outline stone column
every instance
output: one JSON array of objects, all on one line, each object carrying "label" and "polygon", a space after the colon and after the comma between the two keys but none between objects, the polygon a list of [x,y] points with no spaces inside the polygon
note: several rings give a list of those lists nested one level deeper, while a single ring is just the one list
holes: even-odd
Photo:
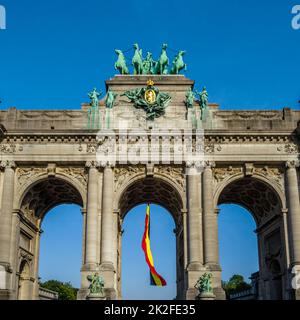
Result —
[{"label": "stone column", "polygon": [[[15,172],[15,163],[12,161],[1,161],[1,167],[4,168],[3,190],[2,197],[2,204],[0,214],[0,266],[2,265],[1,271],[4,267],[6,271],[11,272],[11,265],[10,263],[12,260],[10,256],[11,244],[12,221],[13,211],[14,188]],[[8,279],[6,275],[6,288],[0,288],[1,289],[8,289]]]},{"label": "stone column", "polygon": [[116,244],[116,239],[117,235],[115,231],[114,224],[113,200],[114,192],[114,173],[112,167],[108,166],[105,166],[103,174],[103,182],[102,205],[102,215],[101,220],[102,224],[101,229],[101,256],[100,273],[104,280],[105,286],[105,294],[107,299],[112,300],[117,299],[117,288],[116,273],[114,265],[114,259],[116,255],[115,251],[117,247]]},{"label": "stone column", "polygon": [[200,175],[196,168],[192,167],[193,168],[187,168],[186,172],[187,176],[187,192],[188,222],[188,270],[200,270],[202,266],[202,249],[201,236],[202,232],[201,227],[201,210],[200,206],[199,195]]},{"label": "stone column", "polygon": [[82,265],[84,266],[86,262],[86,226],[87,214],[87,210],[85,209],[81,209],[82,217],[82,221],[83,225],[82,226]]},{"label": "stone column", "polygon": [[289,225],[290,243],[291,250],[290,251],[291,267],[294,267],[296,265],[300,265],[300,213],[299,194],[298,185],[297,172],[296,168],[300,163],[293,161],[295,162],[287,162],[286,167],[287,196]]},{"label": "stone column", "polygon": [[213,177],[212,168],[214,165],[214,163],[210,163],[204,168],[203,179],[203,212],[204,246],[204,261],[206,266],[207,266],[212,270],[220,271],[219,260],[218,235],[218,216],[215,210],[213,202]]},{"label": "stone column", "polygon": [[40,226],[38,230],[36,230],[35,244],[34,253],[35,251],[34,262],[34,270],[33,270],[35,282],[34,281],[33,296],[35,300],[39,300],[39,274],[40,248],[40,244],[41,236],[43,233],[43,231]]},{"label": "stone column", "polygon": [[86,232],[85,234],[86,238],[86,242],[85,253],[86,251],[85,260],[85,265],[87,269],[91,270],[95,270],[97,266],[97,247],[98,215],[98,171],[96,162],[87,162],[86,166],[87,166],[89,171],[88,174],[88,190],[87,205],[86,228]]},{"label": "stone column", "polygon": [[114,252],[113,254],[114,246],[114,233],[113,235],[114,227],[113,229],[114,224],[113,203],[113,195],[114,191],[113,186],[114,182],[114,178],[113,169],[109,166],[104,167],[103,180],[103,187],[102,210],[102,225],[101,236],[102,234],[101,241],[101,266],[109,270],[114,270],[114,263],[113,265],[114,257]]},{"label": "stone column", "polygon": [[182,210],[182,214],[183,228],[183,232],[184,250],[184,268],[186,268],[188,264],[188,251],[187,228],[187,212],[186,210]]},{"label": "stone column", "polygon": [[18,283],[17,282],[17,278],[16,274],[19,272],[18,267],[18,256],[20,237],[20,217],[21,213],[18,209],[13,211],[12,224],[12,229],[10,255],[11,259],[10,263],[13,271],[12,278],[12,289],[13,289],[15,293],[14,294],[13,299],[17,299],[17,295],[16,297]]}]

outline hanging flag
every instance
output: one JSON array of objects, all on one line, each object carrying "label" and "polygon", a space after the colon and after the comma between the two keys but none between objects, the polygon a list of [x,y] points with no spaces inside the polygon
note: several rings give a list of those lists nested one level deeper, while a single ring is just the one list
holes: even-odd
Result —
[{"label": "hanging flag", "polygon": [[145,227],[145,229],[142,242],[142,248],[145,254],[145,258],[148,265],[150,269],[151,285],[158,286],[166,286],[166,281],[159,275],[155,269],[150,244],[149,229],[150,231],[150,205],[148,204],[146,212]]}]

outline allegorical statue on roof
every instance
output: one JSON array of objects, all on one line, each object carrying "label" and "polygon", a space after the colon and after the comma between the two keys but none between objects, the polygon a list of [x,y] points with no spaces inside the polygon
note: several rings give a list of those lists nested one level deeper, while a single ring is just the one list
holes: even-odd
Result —
[{"label": "allegorical statue on roof", "polygon": [[113,91],[109,89],[106,96],[105,102],[106,108],[110,109],[114,109],[113,108],[115,104],[116,98],[119,95],[113,92]]},{"label": "allegorical statue on roof", "polygon": [[101,92],[99,93],[95,87],[92,92],[88,93],[88,95],[91,101],[90,103],[90,107],[88,111],[88,128],[91,129],[95,129],[97,128],[97,124],[99,120],[99,98],[102,94]]},{"label": "allegorical statue on roof", "polygon": [[199,103],[201,110],[201,120],[205,120],[209,111],[208,108],[208,100],[209,96],[207,91],[205,86],[204,88],[203,86],[203,90],[201,92],[195,91],[196,93],[199,97]]},{"label": "allegorical statue on roof", "polygon": [[91,100],[90,106],[91,105],[93,107],[98,107],[99,103],[99,97],[100,97],[102,93],[97,92],[97,90],[95,87],[92,92],[88,93],[88,95]]},{"label": "allegorical statue on roof", "polygon": [[186,95],[186,105],[188,109],[193,108],[194,106],[195,94],[192,89],[191,87],[187,92]]},{"label": "allegorical statue on roof", "polygon": [[148,52],[146,58],[143,62],[143,74],[148,75],[149,75],[153,74],[153,70],[155,63],[154,59],[153,61],[152,53],[150,52]]}]

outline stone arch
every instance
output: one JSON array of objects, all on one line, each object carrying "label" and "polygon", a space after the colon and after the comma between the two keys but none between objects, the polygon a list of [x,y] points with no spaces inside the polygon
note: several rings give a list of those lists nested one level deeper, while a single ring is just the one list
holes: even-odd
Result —
[{"label": "stone arch", "polygon": [[20,195],[18,206],[22,213],[33,216],[42,220],[47,212],[57,206],[63,204],[76,204],[84,208],[86,203],[86,192],[84,192],[83,187],[76,181],[65,175],[61,175],[61,174],[50,177],[45,174],[32,179],[25,184],[20,191],[21,197]]},{"label": "stone arch", "polygon": [[[121,221],[122,222],[128,212],[139,204],[154,203],[163,207],[172,215],[176,228],[174,231],[176,236],[176,254],[177,297],[179,299],[183,299],[185,287],[184,278],[184,242],[185,240],[183,228],[183,216],[182,212],[185,206],[184,191],[171,179],[169,179],[163,175],[159,174],[148,176],[141,174],[139,174],[126,181],[117,193],[115,206],[117,206]],[[117,285],[120,297],[121,295],[121,257],[122,248],[121,242],[122,233],[119,233],[118,258],[117,265],[118,283]]]},{"label": "stone arch", "polygon": [[[246,176],[242,173],[236,174],[227,178],[216,187],[214,197],[214,201],[215,207],[221,204],[225,204],[234,203],[240,205],[249,211],[253,216],[258,226],[268,215],[269,217],[275,212],[281,215],[281,211],[286,207],[286,200],[283,192],[274,182],[267,178],[257,174],[254,174],[250,176]],[[264,202],[264,204],[260,203],[258,202]]]},{"label": "stone arch", "polygon": [[259,295],[258,299],[271,300],[275,299],[280,300],[284,298],[284,291],[285,283],[287,276],[287,264],[285,226],[283,211],[286,206],[286,201],[283,192],[276,183],[267,177],[258,174],[246,175],[241,172],[225,179],[217,186],[214,196],[215,206],[223,204],[237,204],[248,210],[252,215],[256,223],[257,228],[256,230],[258,247],[259,263],[259,270],[257,278],[259,290]]},{"label": "stone arch", "polygon": [[139,204],[151,202],[160,205],[169,211],[172,215],[177,226],[181,218],[181,213],[184,208],[184,198],[182,193],[177,186],[174,185],[174,182],[161,175],[151,176],[147,177],[139,175],[133,178],[122,186],[116,198],[117,203],[122,220],[130,210]]}]

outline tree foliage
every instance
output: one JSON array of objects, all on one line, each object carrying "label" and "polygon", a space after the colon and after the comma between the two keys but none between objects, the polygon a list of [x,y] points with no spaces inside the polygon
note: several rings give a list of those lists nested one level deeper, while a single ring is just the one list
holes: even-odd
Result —
[{"label": "tree foliage", "polygon": [[241,275],[233,275],[228,282],[222,281],[222,284],[223,288],[225,291],[227,299],[228,299],[230,295],[235,293],[250,289],[253,287],[249,284],[250,283],[245,282],[244,277]]},{"label": "tree foliage", "polygon": [[59,300],[76,300],[77,296],[77,291],[79,290],[75,288],[68,282],[64,283],[56,280],[49,280],[49,281],[42,283],[40,283],[40,286],[43,288],[53,291],[57,292],[59,295]]}]

